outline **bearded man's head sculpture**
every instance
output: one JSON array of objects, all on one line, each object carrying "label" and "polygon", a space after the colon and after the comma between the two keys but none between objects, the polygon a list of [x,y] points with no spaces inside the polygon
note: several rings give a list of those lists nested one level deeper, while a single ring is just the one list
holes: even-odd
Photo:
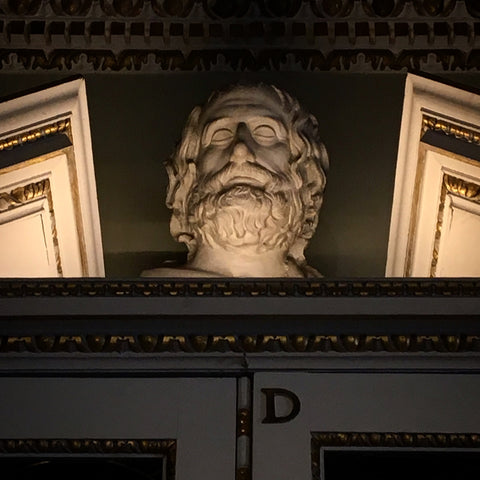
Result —
[{"label": "bearded man's head sculpture", "polygon": [[[317,120],[299,105],[298,101],[284,91],[271,85],[258,84],[254,85],[236,85],[213,93],[204,106],[197,106],[190,114],[181,139],[173,155],[166,163],[169,180],[166,204],[172,211],[170,226],[171,234],[177,241],[185,243],[188,249],[187,264],[175,271],[174,276],[307,277],[321,275],[306,263],[304,251],[316,228],[324,191],[328,166],[327,152],[319,137]],[[148,270],[147,275],[166,276],[173,274],[173,269]]]}]

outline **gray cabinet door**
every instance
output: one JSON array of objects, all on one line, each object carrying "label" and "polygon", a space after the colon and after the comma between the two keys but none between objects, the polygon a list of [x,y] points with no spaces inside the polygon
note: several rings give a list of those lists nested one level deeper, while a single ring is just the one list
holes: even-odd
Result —
[{"label": "gray cabinet door", "polygon": [[273,479],[278,480],[305,480],[314,479],[331,480],[323,473],[324,462],[329,451],[362,450],[372,453],[383,451],[391,452],[402,450],[416,452],[420,449],[444,453],[453,449],[478,452],[480,446],[476,432],[480,432],[480,412],[479,407],[480,375],[447,374],[395,373],[391,374],[371,373],[259,373],[254,378],[253,453],[252,458],[253,480]]},{"label": "gray cabinet door", "polygon": [[[163,453],[161,445],[173,445],[176,454],[167,459],[172,464],[161,480],[188,480],[196,478],[235,479],[236,419],[236,380],[230,378],[0,378],[2,397],[0,404],[0,463],[4,457],[25,453],[48,457],[57,454],[91,455],[96,454],[112,455],[147,454]],[[165,450],[162,457],[170,455]]]}]

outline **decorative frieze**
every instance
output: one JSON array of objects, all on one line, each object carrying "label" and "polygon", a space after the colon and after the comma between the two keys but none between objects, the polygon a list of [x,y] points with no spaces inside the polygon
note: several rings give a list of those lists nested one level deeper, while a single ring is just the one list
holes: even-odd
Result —
[{"label": "decorative frieze", "polygon": [[480,11],[473,0],[451,0],[440,2],[425,0],[396,0],[381,2],[369,0],[293,0],[282,2],[271,0],[135,0],[25,0],[18,2],[3,0],[0,4],[0,32],[3,47],[0,51],[0,68],[7,71],[41,70],[91,72],[132,71],[178,71],[216,70],[220,71],[295,70],[388,71],[409,70],[436,71],[475,70],[479,68],[478,41]]},{"label": "decorative frieze", "polygon": [[154,279],[150,280],[74,279],[0,279],[0,298],[53,297],[87,297],[102,297],[106,298],[123,297],[235,297],[289,297],[302,298],[322,297],[393,298],[446,297],[475,298],[480,296],[480,280],[474,277],[461,279],[417,279],[413,278],[357,279],[336,280],[326,279],[311,280],[305,279],[257,279],[249,281],[242,279],[211,280],[207,279]]},{"label": "decorative frieze", "polygon": [[360,354],[385,352],[398,354],[427,353],[442,353],[451,354],[480,352],[480,335],[302,335],[163,335],[159,334],[125,335],[81,334],[83,335],[46,335],[0,336],[0,354],[10,353],[51,354],[86,354],[99,355],[124,353],[147,354],[182,353],[195,355],[202,354],[215,354],[244,353],[248,354],[273,353],[299,353],[312,355],[337,353],[344,354]]}]

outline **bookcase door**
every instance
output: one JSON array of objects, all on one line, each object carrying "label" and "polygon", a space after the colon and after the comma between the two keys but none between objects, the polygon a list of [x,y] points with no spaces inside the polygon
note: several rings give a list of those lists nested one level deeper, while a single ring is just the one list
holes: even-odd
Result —
[{"label": "bookcase door", "polygon": [[[361,476],[367,478],[396,478],[395,465],[411,461],[412,469],[433,468],[434,461],[425,460],[425,455],[441,457],[456,452],[462,455],[448,457],[451,461],[444,467],[455,470],[460,475],[461,469],[478,463],[480,456],[480,443],[476,432],[480,432],[480,414],[478,410],[478,397],[480,393],[480,377],[476,375],[446,374],[318,373],[260,373],[255,376],[253,434],[253,480],[272,478],[277,480],[304,479],[336,480],[370,465],[371,469]],[[382,472],[383,477],[375,477],[375,469]],[[349,474],[344,467],[350,468]]]}]

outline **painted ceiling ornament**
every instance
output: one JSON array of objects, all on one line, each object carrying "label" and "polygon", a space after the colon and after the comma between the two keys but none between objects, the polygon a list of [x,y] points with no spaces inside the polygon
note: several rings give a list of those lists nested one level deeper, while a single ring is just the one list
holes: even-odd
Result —
[{"label": "painted ceiling ornament", "polygon": [[188,118],[181,140],[172,156],[166,163],[169,180],[166,203],[172,211],[170,230],[173,237],[188,246],[187,264],[177,268],[160,268],[144,271],[142,276],[210,277],[320,277],[320,273],[306,262],[304,251],[316,228],[324,191],[328,166],[327,152],[319,138],[317,120],[300,106],[297,100],[281,89],[267,84],[245,85],[238,84],[213,93],[204,106],[196,106]]}]

